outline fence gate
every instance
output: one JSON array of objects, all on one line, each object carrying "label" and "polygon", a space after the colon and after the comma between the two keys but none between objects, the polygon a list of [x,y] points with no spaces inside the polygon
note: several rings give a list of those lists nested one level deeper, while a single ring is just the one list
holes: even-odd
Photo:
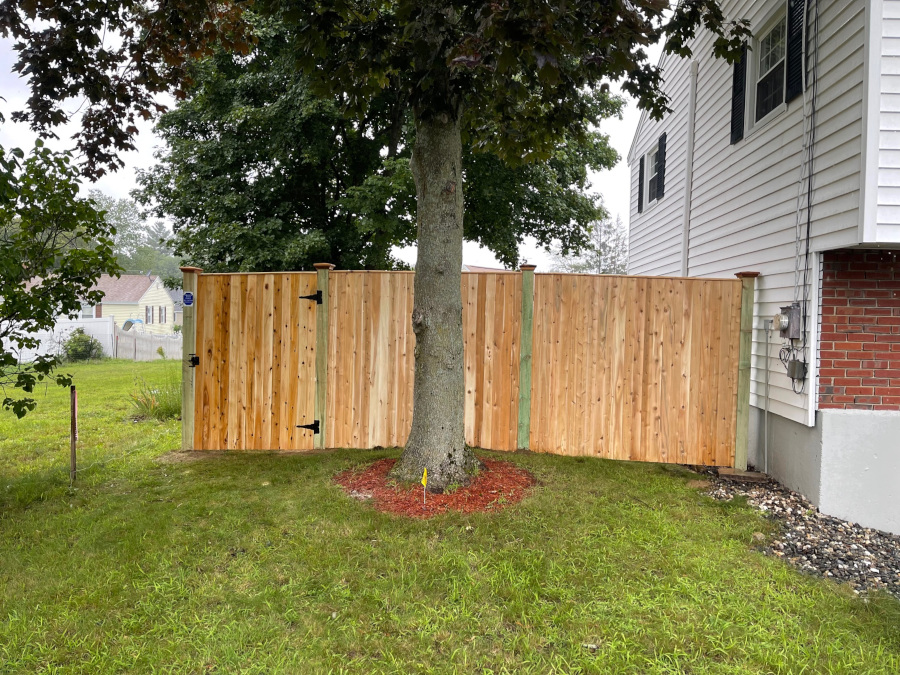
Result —
[{"label": "fence gate", "polygon": [[[745,467],[749,402],[749,362],[754,273],[741,273],[741,279],[719,279],[537,274],[529,267],[520,272],[463,273],[462,283],[466,442],[477,447],[502,451],[526,448],[540,452],[643,461]],[[193,436],[186,417],[185,430],[195,449],[305,449],[328,447],[372,448],[404,445],[411,425],[415,339],[410,320],[414,288],[412,272],[330,272],[330,265],[317,265],[317,273],[190,275],[190,284],[196,283],[196,343],[185,319],[185,345],[195,344],[199,362],[193,373]],[[319,422],[317,432],[300,427]]]},{"label": "fence gate", "polygon": [[198,450],[219,449],[313,449],[314,431],[299,426],[314,423],[315,393],[316,299],[301,296],[316,296],[316,273],[267,274],[206,274],[198,276],[195,302],[196,352],[199,360],[194,373],[194,448]]}]

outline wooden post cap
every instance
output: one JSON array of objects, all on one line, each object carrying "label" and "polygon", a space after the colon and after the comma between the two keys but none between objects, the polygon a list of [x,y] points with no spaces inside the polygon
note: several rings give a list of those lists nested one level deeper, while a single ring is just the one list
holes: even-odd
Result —
[{"label": "wooden post cap", "polygon": [[533,271],[538,267],[534,264],[526,264],[528,263],[520,265],[520,270],[523,271]]},{"label": "wooden post cap", "polygon": [[738,278],[755,278],[761,275],[759,272],[751,271],[744,271],[734,274]]},{"label": "wooden post cap", "polygon": [[317,270],[331,270],[335,268],[335,265],[328,263],[315,263],[313,267]]},{"label": "wooden post cap", "polygon": [[187,273],[201,274],[203,270],[197,267],[185,266],[187,267],[181,267],[179,268],[182,273],[189,274]]}]

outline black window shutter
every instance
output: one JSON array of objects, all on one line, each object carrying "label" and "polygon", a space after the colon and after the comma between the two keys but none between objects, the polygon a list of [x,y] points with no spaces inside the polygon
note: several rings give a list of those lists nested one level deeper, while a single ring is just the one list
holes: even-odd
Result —
[{"label": "black window shutter", "polygon": [[643,210],[644,175],[644,165],[645,159],[642,155],[639,162],[638,189],[638,211],[640,214]]},{"label": "black window shutter", "polygon": [[747,50],[745,45],[740,60],[735,63],[733,67],[733,85],[731,111],[731,144],[738,142],[743,138],[744,133],[746,73]]},{"label": "black window shutter", "polygon": [[788,0],[787,11],[787,36],[786,59],[786,90],[785,101],[790,102],[802,94],[804,86],[804,51],[803,47],[804,39],[804,13],[806,0]]},{"label": "black window shutter", "polygon": [[657,191],[656,198],[661,199],[664,195],[665,164],[666,162],[666,135],[664,132],[660,137],[658,142],[657,165],[657,184],[656,182]]}]

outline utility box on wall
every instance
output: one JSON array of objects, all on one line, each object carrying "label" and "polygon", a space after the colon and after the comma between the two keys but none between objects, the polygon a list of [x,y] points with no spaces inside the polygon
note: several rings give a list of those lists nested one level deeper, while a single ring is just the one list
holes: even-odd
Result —
[{"label": "utility box on wall", "polygon": [[775,327],[779,329],[780,337],[788,339],[801,339],[802,335],[802,325],[801,311],[799,303],[793,303],[792,305],[781,307],[780,312],[775,318]]}]

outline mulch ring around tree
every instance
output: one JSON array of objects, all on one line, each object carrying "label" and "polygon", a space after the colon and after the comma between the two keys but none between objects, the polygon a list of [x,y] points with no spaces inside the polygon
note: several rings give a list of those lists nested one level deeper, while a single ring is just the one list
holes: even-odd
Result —
[{"label": "mulch ring around tree", "polygon": [[450,511],[457,511],[465,513],[497,511],[521,500],[536,482],[531,473],[511,462],[487,459],[482,460],[485,468],[474,478],[470,485],[440,494],[428,492],[423,506],[423,491],[421,486],[399,484],[387,476],[396,459],[381,459],[361,469],[351,469],[336,475],[334,479],[350,497],[364,501],[371,501],[374,507],[381,511],[416,518],[427,518]]}]

